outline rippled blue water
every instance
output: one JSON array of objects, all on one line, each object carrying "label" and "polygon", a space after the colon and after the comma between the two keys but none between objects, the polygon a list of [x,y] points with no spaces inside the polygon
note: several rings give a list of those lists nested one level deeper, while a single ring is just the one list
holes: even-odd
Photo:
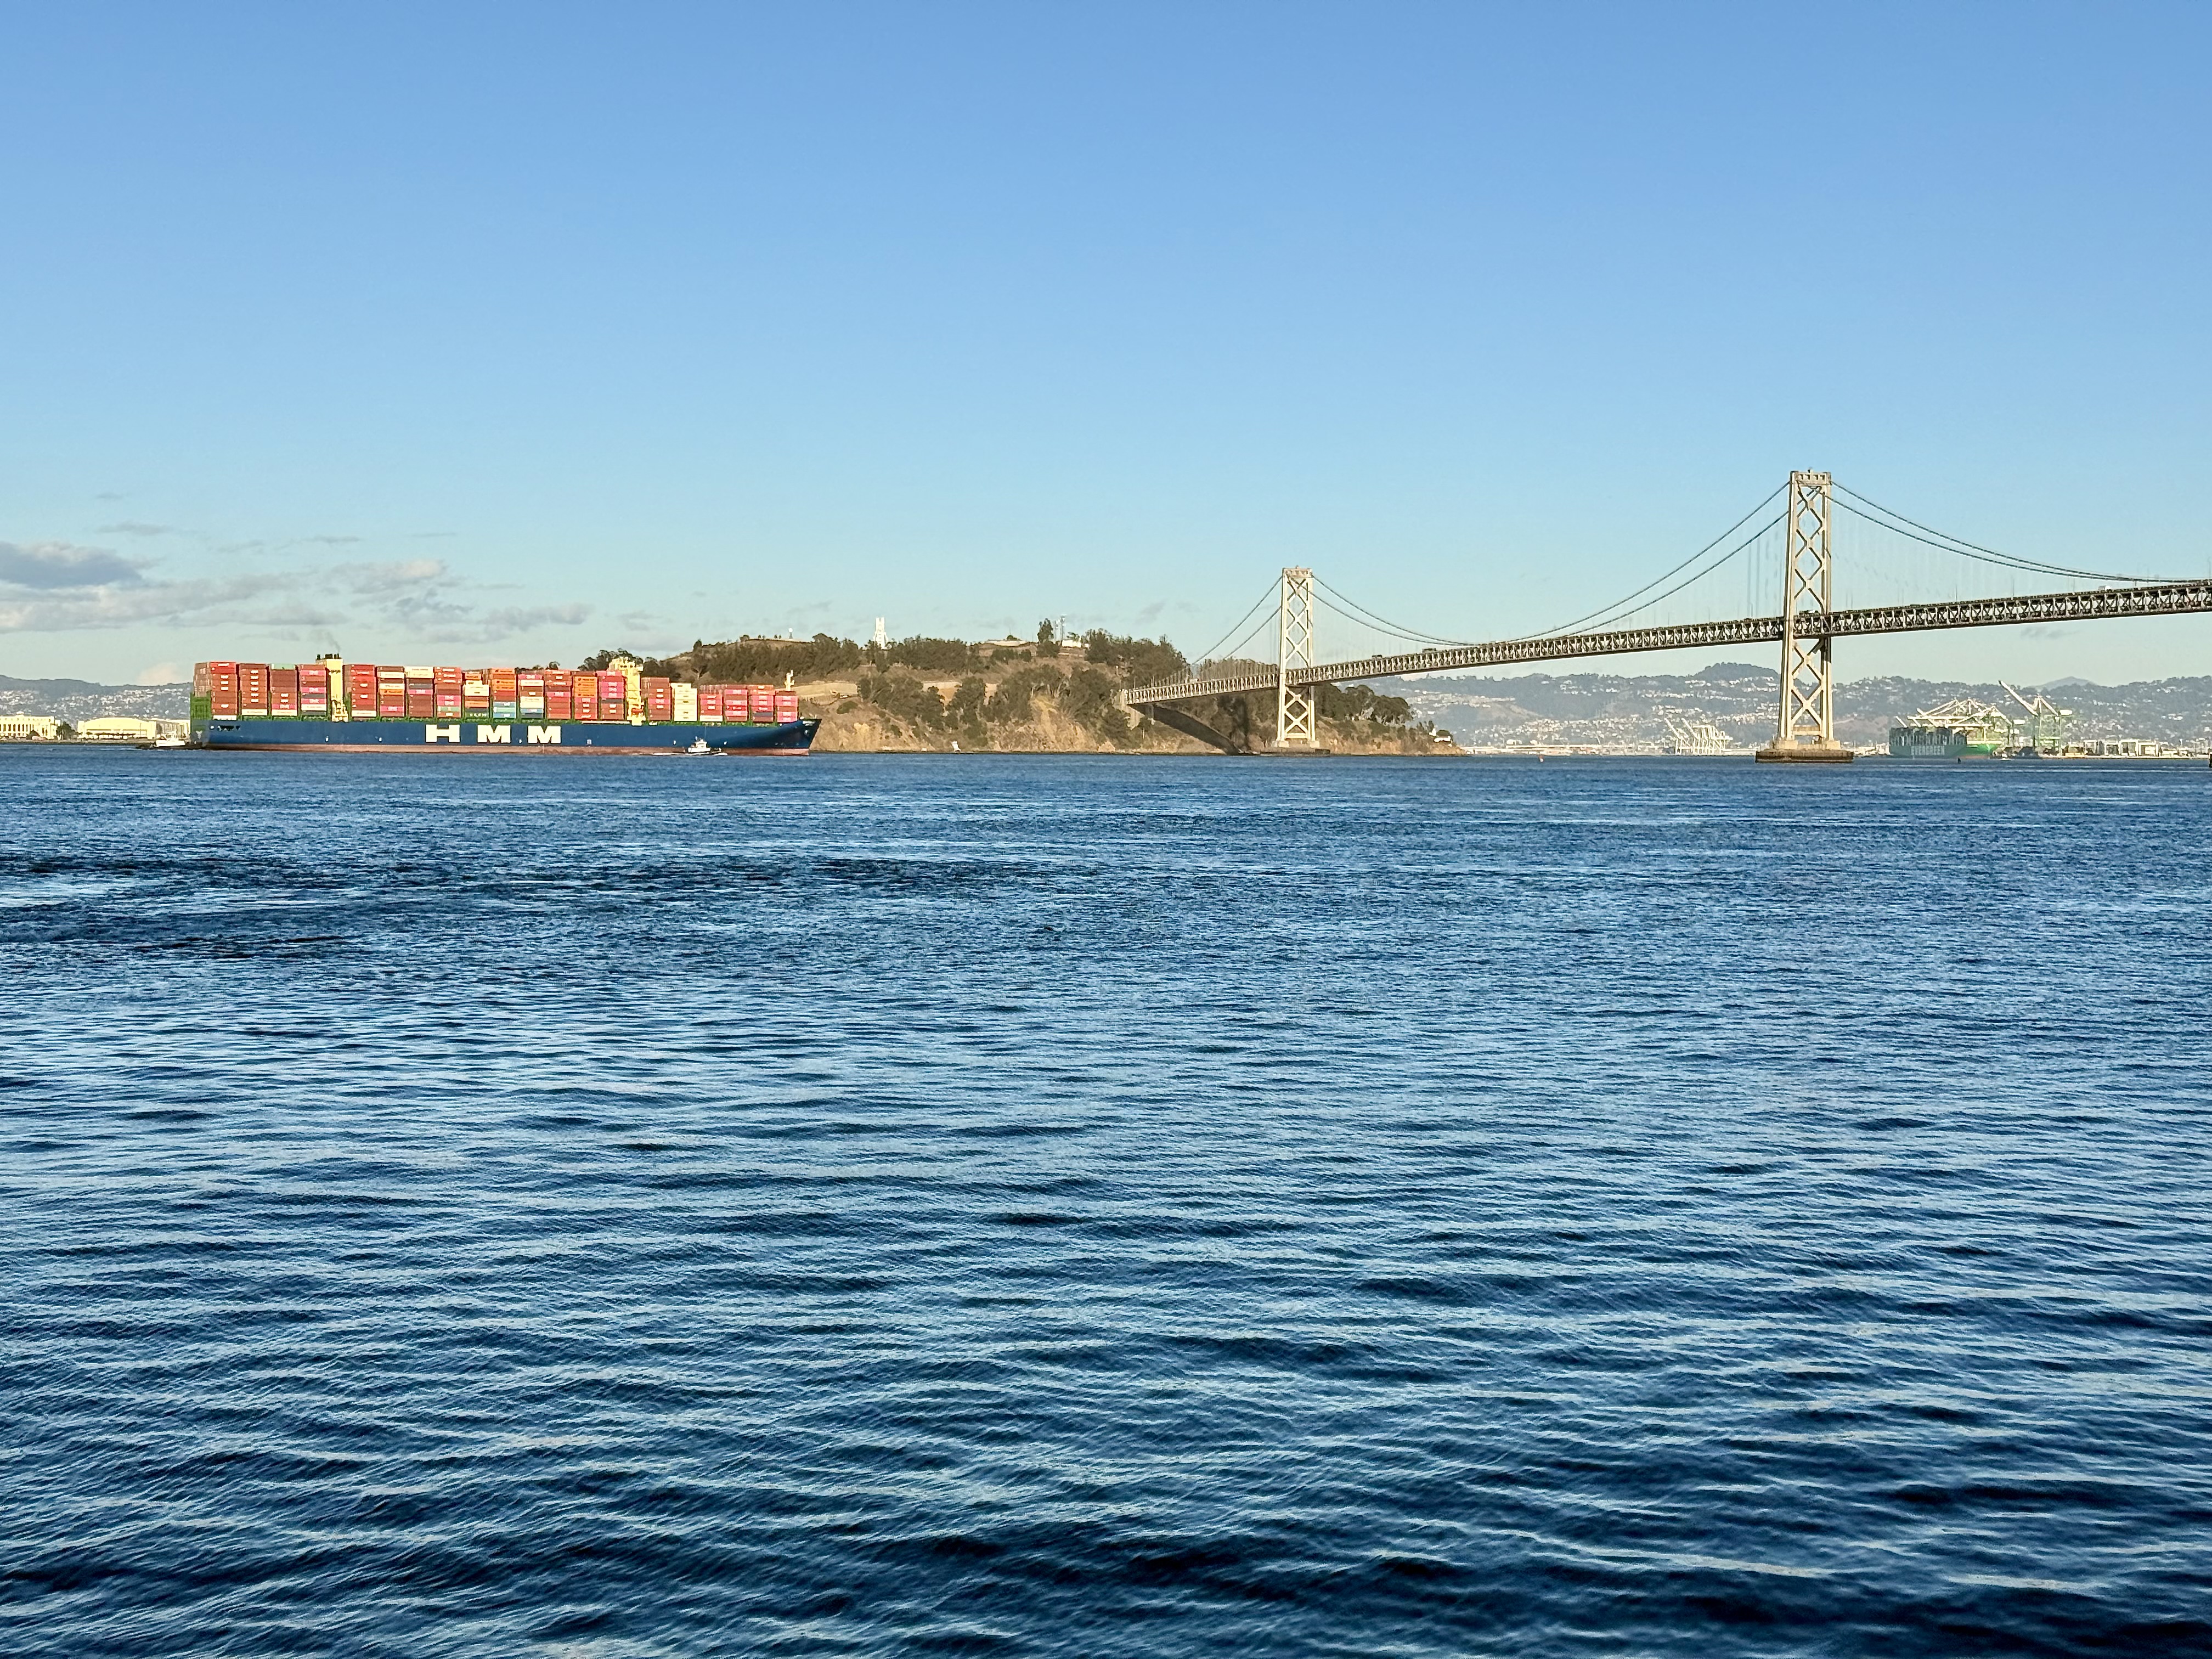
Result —
[{"label": "rippled blue water", "polygon": [[2205,1042],[2212,1002],[2212,781],[2200,766],[1939,767],[813,757],[799,763],[15,752],[0,753],[5,1557],[0,1649],[19,1655],[836,1655],[2071,1654],[2212,1650],[2212,1271]]}]

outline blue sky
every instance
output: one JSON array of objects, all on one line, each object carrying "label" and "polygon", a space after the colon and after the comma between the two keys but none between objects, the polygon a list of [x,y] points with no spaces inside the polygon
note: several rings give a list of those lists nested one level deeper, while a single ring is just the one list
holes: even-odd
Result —
[{"label": "blue sky", "polygon": [[[1826,468],[1870,496],[1976,541],[2061,564],[2194,574],[2207,570],[2208,10],[2204,6],[1107,5],[13,6],[0,194],[11,253],[0,265],[0,672],[131,679],[209,655],[528,661],[755,631],[1027,632],[1042,615],[1209,644],[1288,562],[1305,563],[1378,612],[1460,638],[1528,632],[1604,604],[1704,544],[1798,466]],[[2212,671],[2212,617],[1852,642],[1842,672],[2122,679]],[[1618,665],[1680,672],[1686,654]]]}]

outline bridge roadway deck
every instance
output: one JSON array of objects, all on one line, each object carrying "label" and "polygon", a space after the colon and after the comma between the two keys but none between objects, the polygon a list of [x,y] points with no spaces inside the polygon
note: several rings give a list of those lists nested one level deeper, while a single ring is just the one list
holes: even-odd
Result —
[{"label": "bridge roadway deck", "polygon": [[[1996,625],[2212,611],[2212,579],[2136,586],[1798,614],[1800,637],[1838,637]],[[1776,616],[1718,622],[1504,641],[1319,665],[1291,674],[1292,685],[1346,682],[1483,666],[1642,652],[1780,641],[1785,618]],[[1122,699],[1131,706],[1274,690],[1279,680],[1273,666],[1258,666],[1195,679],[1129,689]]]}]

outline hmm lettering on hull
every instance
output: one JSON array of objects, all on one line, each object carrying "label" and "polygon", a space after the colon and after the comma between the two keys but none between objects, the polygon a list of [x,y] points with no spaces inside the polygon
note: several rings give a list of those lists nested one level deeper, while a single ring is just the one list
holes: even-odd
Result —
[{"label": "hmm lettering on hull", "polygon": [[[513,726],[479,724],[474,727],[476,744],[513,744]],[[562,727],[558,725],[530,725],[526,727],[526,744],[532,744],[560,745],[562,742]],[[423,739],[426,744],[459,744],[462,740],[462,725],[425,725]]]}]

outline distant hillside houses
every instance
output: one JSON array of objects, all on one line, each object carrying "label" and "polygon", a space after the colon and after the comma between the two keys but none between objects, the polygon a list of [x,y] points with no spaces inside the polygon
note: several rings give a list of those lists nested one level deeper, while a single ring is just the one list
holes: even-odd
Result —
[{"label": "distant hillside houses", "polygon": [[[1692,675],[1527,674],[1506,677],[1436,677],[1376,684],[1407,699],[1418,713],[1471,746],[1541,745],[1660,748],[1670,744],[1669,722],[1709,721],[1741,747],[1753,748],[1772,735],[1779,690],[1777,671],[1747,664],[1720,664]],[[2149,744],[2188,752],[2204,752],[2212,743],[2212,677],[2195,677],[2107,687],[2073,678],[2046,687],[2050,698],[2067,709],[2069,740],[2083,744]],[[2002,703],[2009,695],[2002,686],[1882,677],[1838,684],[1836,694],[1838,732],[1843,742],[1861,748],[1885,747],[1889,729],[1922,710],[1960,699]]]},{"label": "distant hillside houses", "polygon": [[47,715],[76,727],[88,720],[111,717],[184,720],[189,716],[190,683],[152,685],[107,685],[73,679],[25,679],[0,676],[0,715]]}]

